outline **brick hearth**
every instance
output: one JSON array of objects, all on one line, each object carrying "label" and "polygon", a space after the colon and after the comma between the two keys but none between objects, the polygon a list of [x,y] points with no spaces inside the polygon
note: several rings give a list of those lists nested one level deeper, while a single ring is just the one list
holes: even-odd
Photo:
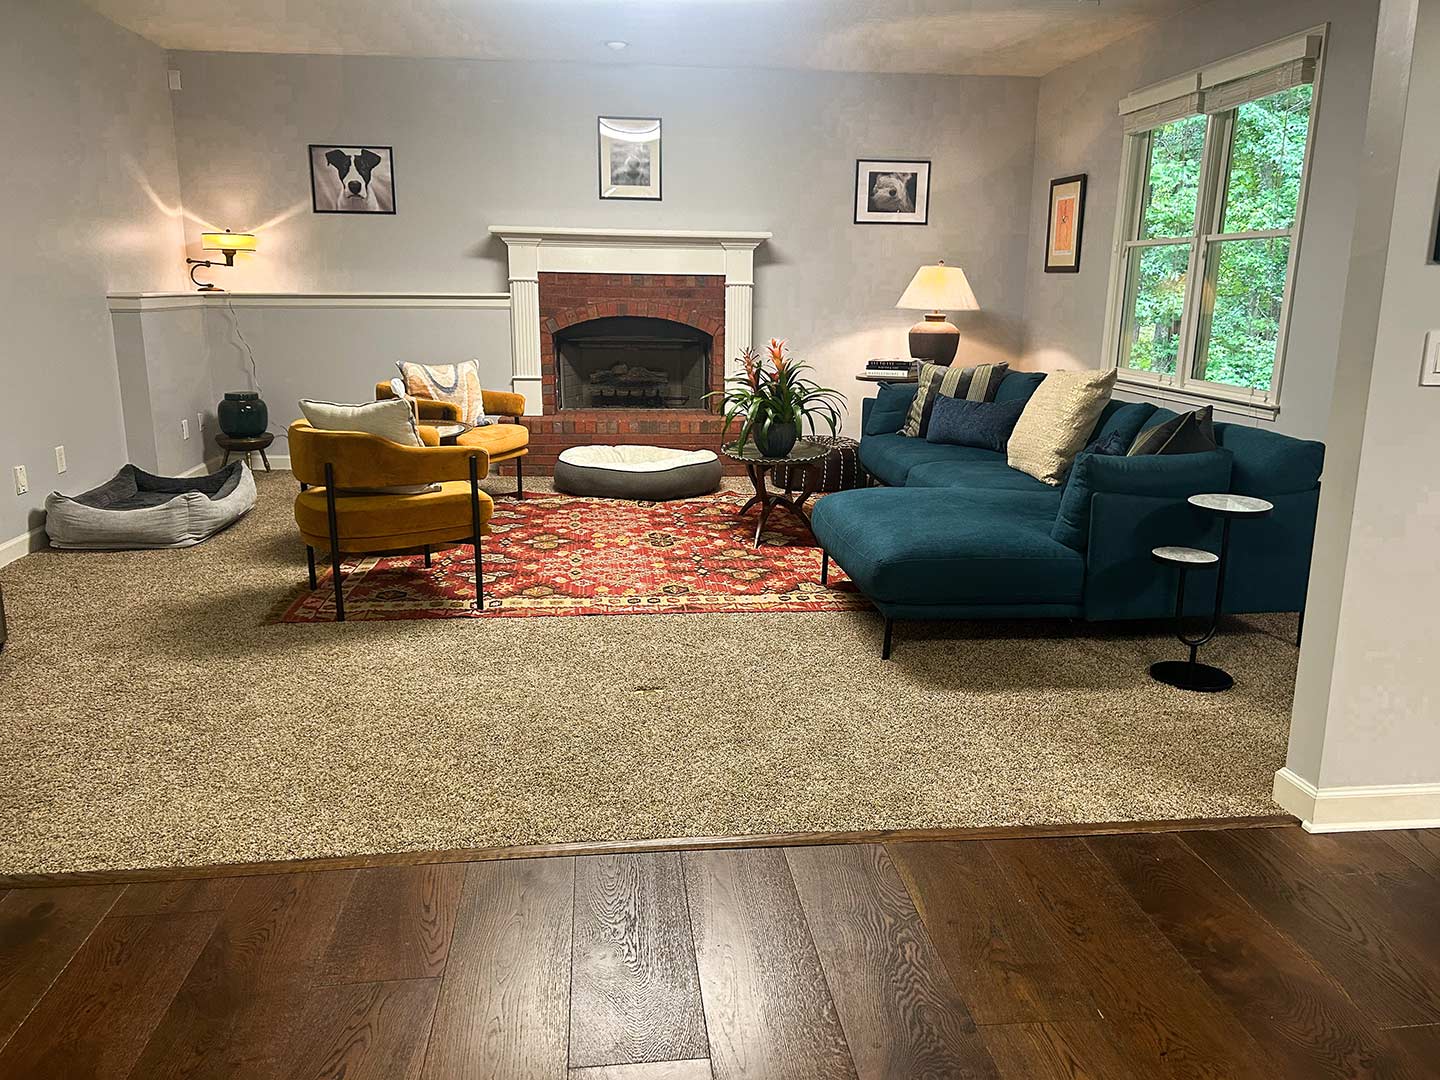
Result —
[{"label": "brick hearth", "polygon": [[[724,377],[725,278],[721,275],[561,273],[542,272],[539,277],[541,372],[544,415],[523,418],[531,432],[528,464],[549,470],[565,448],[593,443],[624,444],[655,444],[688,449],[718,449],[722,441],[720,415],[707,409],[557,409],[554,332],[574,324],[598,318],[625,316],[661,318],[689,325],[710,334],[713,340],[709,376],[709,390],[722,390]],[[727,472],[744,471],[727,461]]]}]

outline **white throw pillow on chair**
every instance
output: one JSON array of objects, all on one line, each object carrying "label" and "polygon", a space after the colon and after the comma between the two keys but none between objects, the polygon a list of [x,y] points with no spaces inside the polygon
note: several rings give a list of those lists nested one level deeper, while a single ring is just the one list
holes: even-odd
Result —
[{"label": "white throw pillow on chair", "polygon": [[[408,397],[383,399],[361,404],[346,404],[304,399],[298,403],[302,413],[313,428],[320,430],[364,433],[377,436],[404,446],[418,447],[424,445],[419,435],[412,403]],[[354,493],[417,494],[439,490],[439,484],[407,485],[374,489],[345,489]]]}]

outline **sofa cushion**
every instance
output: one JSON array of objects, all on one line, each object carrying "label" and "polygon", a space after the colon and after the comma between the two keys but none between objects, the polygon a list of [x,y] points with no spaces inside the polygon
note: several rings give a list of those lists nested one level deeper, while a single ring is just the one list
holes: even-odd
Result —
[{"label": "sofa cushion", "polygon": [[1319,483],[1323,467],[1325,448],[1324,443],[1296,439],[1271,431],[1234,424],[1215,425],[1217,443],[1234,454],[1231,491],[1237,494],[1265,497],[1310,491]]},{"label": "sofa cushion", "polygon": [[1026,403],[1019,401],[998,403],[941,397],[935,400],[925,438],[931,442],[985,449],[1003,453],[1009,436]]},{"label": "sofa cushion", "polygon": [[1082,449],[1109,399],[1117,375],[1114,368],[1104,370],[1058,371],[1050,374],[1029,400],[1009,440],[1007,452],[1010,465],[1057,487],[1077,453]]},{"label": "sofa cushion", "polygon": [[950,459],[919,464],[911,469],[906,482],[906,487],[959,488],[974,491],[1013,491],[1026,492],[1046,498],[1052,513],[1057,509],[1061,495],[1059,490],[1009,466],[1001,455],[976,450],[977,454],[985,453],[984,457]]},{"label": "sofa cushion", "polygon": [[1045,378],[1046,373],[1030,371],[1009,371],[1001,381],[993,398],[994,402],[1004,402],[1016,400],[1028,401]]},{"label": "sofa cushion", "polygon": [[1140,432],[1151,420],[1157,408],[1149,402],[1132,402],[1111,400],[1105,407],[1089,441],[1094,443],[1113,435],[1119,435],[1125,443],[1125,450],[1129,449]]},{"label": "sofa cushion", "polygon": [[1229,491],[1231,475],[1231,454],[1224,449],[1183,455],[1145,455],[1122,457],[1086,453],[1077,458],[1062,496],[1051,534],[1056,540],[1077,551],[1084,551],[1088,543],[1092,498],[1098,492],[1175,498],[1178,502],[1195,494]]},{"label": "sofa cushion", "polygon": [[1048,505],[1016,492],[969,493],[945,489],[857,489],[826,496],[815,506],[812,521],[817,539],[866,595],[883,604],[924,606],[1055,604],[1078,603],[1083,587],[1084,562],[1079,554],[1054,540],[1049,534],[1053,515]]},{"label": "sofa cushion", "polygon": [[916,384],[897,384],[881,383],[876,397],[867,402],[863,435],[869,436],[897,433],[903,425],[918,388]]},{"label": "sofa cushion", "polygon": [[932,443],[922,439],[910,438],[894,433],[886,435],[868,436],[861,441],[859,451],[860,463],[882,483],[896,487],[905,486],[910,471],[914,466],[928,462],[957,460],[969,455],[981,455],[992,458],[996,456],[990,451]]}]

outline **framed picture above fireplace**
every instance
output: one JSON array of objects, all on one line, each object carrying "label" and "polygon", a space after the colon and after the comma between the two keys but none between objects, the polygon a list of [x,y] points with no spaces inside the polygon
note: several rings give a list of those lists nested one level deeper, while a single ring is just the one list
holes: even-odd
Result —
[{"label": "framed picture above fireplace", "polygon": [[601,199],[660,200],[662,168],[661,149],[661,122],[660,118],[598,117],[598,147],[599,193]]}]

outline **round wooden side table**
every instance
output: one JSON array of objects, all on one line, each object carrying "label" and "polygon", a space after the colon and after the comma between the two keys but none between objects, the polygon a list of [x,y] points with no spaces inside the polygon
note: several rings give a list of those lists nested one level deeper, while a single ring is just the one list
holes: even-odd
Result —
[{"label": "round wooden side table", "polygon": [[265,450],[273,443],[275,436],[269,432],[265,432],[258,436],[250,437],[235,437],[221,433],[216,436],[217,443],[225,452],[222,468],[227,464],[232,453],[242,454],[248,466],[250,453],[259,452],[266,472],[272,471]]},{"label": "round wooden side table", "polygon": [[753,546],[758,548],[762,532],[772,509],[778,506],[788,510],[809,530],[810,524],[803,506],[813,493],[814,471],[808,470],[802,471],[802,488],[798,496],[777,494],[766,486],[766,474],[780,465],[793,466],[817,461],[829,454],[830,448],[800,439],[796,442],[789,455],[781,458],[765,457],[752,442],[743,447],[733,443],[722,446],[721,451],[724,455],[745,464],[748,475],[755,489],[755,495],[739,510],[742,515],[757,505],[761,508]]}]

